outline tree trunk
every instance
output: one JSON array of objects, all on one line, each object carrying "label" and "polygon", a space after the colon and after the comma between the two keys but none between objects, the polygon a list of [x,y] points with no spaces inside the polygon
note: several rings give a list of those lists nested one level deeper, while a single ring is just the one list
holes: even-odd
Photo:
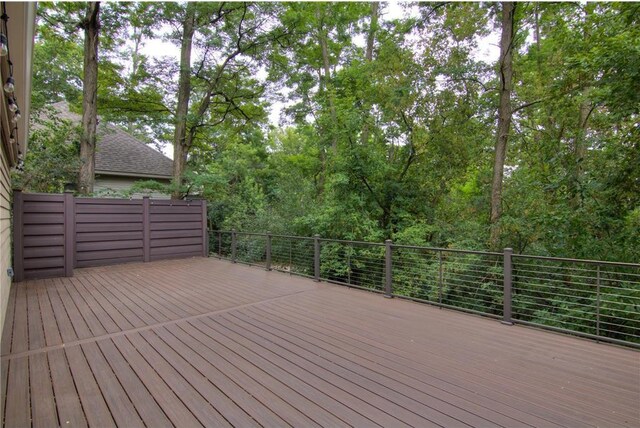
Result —
[{"label": "tree trunk", "polygon": [[501,49],[499,68],[501,84],[500,89],[500,99],[498,113],[498,122],[496,135],[495,154],[492,185],[490,222],[491,226],[490,245],[492,249],[497,249],[500,243],[500,228],[499,223],[502,212],[502,188],[507,145],[512,116],[510,101],[512,89],[512,55],[514,31],[514,20],[515,4],[511,2],[502,2],[502,28],[500,45]]},{"label": "tree trunk", "polygon": [[100,2],[88,2],[85,20],[80,24],[84,31],[84,62],[83,95],[82,133],[80,143],[80,153],[79,190],[82,195],[89,195],[93,192],[95,173],[95,154],[97,119],[97,90],[98,68],[97,55],[98,55],[99,13]]},{"label": "tree trunk", "polygon": [[[375,35],[378,25],[378,15],[379,5],[376,1],[371,4],[371,22],[367,38],[367,42],[365,56],[367,62],[371,63],[373,59],[373,52],[375,39]],[[370,131],[369,122],[368,124],[370,104],[366,101],[366,108],[364,122],[361,137],[361,142],[363,145],[367,143],[369,139]]]},{"label": "tree trunk", "polygon": [[187,131],[187,118],[191,88],[190,82],[191,74],[191,58],[192,42],[195,29],[195,8],[193,2],[188,2],[186,8],[185,19],[183,25],[183,33],[181,47],[180,72],[178,90],[178,97],[173,145],[174,146],[173,167],[173,180],[175,188],[172,194],[172,199],[178,199],[182,198],[181,187],[189,148],[186,139]]},{"label": "tree trunk", "polygon": [[324,86],[327,93],[327,97],[332,121],[331,128],[331,144],[334,155],[337,151],[337,137],[336,135],[337,117],[334,99],[333,86],[330,82],[331,77],[329,53],[328,52],[328,43],[327,39],[328,35],[322,29],[319,39],[321,49],[324,72],[324,78],[325,82]]},{"label": "tree trunk", "polygon": [[584,171],[584,161],[587,151],[585,139],[588,128],[588,121],[593,109],[593,104],[588,100],[589,88],[583,90],[583,95],[586,99],[580,103],[579,110],[579,114],[578,127],[573,147],[575,164],[573,174],[573,184],[571,190],[573,194],[571,201],[573,207],[576,208],[581,205],[582,199],[580,190],[581,186],[582,178]]},{"label": "tree trunk", "polygon": [[378,17],[379,3],[373,2],[371,5],[371,18],[370,26],[367,38],[366,54],[366,61],[371,62],[373,58],[373,50],[375,38],[375,34],[378,26]]}]

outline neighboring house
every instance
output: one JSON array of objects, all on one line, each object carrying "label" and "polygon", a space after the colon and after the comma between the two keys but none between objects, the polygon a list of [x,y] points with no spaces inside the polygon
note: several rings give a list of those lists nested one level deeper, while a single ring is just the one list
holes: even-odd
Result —
[{"label": "neighboring house", "polygon": [[[136,181],[154,180],[164,184],[169,184],[172,177],[173,161],[167,157],[131,135],[119,127],[108,124],[98,124],[98,130],[95,160],[95,176],[94,193],[127,192]],[[67,102],[59,102],[52,106],[58,113],[58,117],[79,124],[81,120],[81,115],[69,111]],[[170,198],[168,194],[150,192],[146,193],[155,198]],[[141,197],[143,194],[135,194],[134,197]]]},{"label": "neighboring house", "polygon": [[9,109],[9,96],[1,89],[9,76],[10,71],[8,55],[0,56],[0,93],[0,174],[0,332],[3,328],[10,288],[12,280],[9,271],[11,264],[11,205],[13,197],[12,187],[9,170],[18,164],[20,156],[25,154],[27,149],[28,133],[27,125],[29,120],[31,87],[31,72],[35,23],[35,2],[1,2],[6,8],[6,14],[11,19],[7,21],[8,34],[4,34],[4,25],[0,26],[0,33],[7,36],[15,83],[15,91],[14,95],[22,117],[15,124],[10,120],[15,116]]}]

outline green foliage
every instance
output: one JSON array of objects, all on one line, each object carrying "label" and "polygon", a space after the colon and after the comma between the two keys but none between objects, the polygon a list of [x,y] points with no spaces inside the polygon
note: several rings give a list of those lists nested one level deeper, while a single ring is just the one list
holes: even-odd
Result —
[{"label": "green foliage", "polygon": [[[198,3],[191,85],[188,135],[192,137],[184,183],[178,193],[208,199],[209,227],[381,242],[387,238],[406,245],[482,250],[488,245],[491,178],[499,78],[497,66],[476,54],[498,27],[496,4],[462,3],[429,3],[406,6],[416,10],[416,18],[385,19],[387,5],[381,4],[377,18],[370,3]],[[503,186],[500,244],[519,253],[633,262],[640,260],[640,49],[639,9],[636,3],[521,3],[517,9],[514,61],[513,121]],[[186,3],[126,3],[105,7],[104,22],[112,22],[117,11],[122,25],[105,26],[104,61],[101,65],[99,103],[105,119],[128,127],[130,132],[152,143],[172,142],[179,66],[173,58],[146,58],[139,49],[146,41],[163,37],[179,46]],[[398,254],[399,262],[416,268],[396,272],[400,294],[500,314],[500,266],[453,252],[444,255],[443,282],[438,284],[441,261],[408,251]],[[78,15],[73,4],[62,3],[43,7],[42,20],[57,17],[62,26],[42,26],[35,53],[34,105],[80,97],[81,42],[66,24]],[[542,278],[514,298],[527,320],[555,325],[576,321],[581,307],[593,306],[583,289],[559,299],[544,293],[553,278]],[[337,281],[378,288],[381,274],[369,267],[380,260],[381,249],[337,245],[323,247],[323,275]],[[308,241],[276,244],[278,266],[312,275]],[[611,318],[636,297],[612,292],[606,316]],[[242,257],[252,263],[264,258],[264,244],[242,242]],[[267,113],[274,102],[285,103],[280,127],[267,125]],[[593,324],[577,322],[581,331],[593,332]],[[160,189],[154,184],[141,184],[135,189]],[[472,288],[465,280],[470,271],[476,279]]]},{"label": "green foliage", "polygon": [[13,171],[12,180],[14,186],[26,192],[59,193],[65,190],[65,185],[75,186],[79,164],[79,146],[80,130],[69,122],[57,119],[51,120],[41,120],[35,117],[30,135],[28,150],[23,171]]}]

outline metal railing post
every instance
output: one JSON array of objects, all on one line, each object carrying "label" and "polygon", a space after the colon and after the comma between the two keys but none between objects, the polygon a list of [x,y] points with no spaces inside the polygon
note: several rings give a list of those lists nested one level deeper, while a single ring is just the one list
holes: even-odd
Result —
[{"label": "metal railing post", "polygon": [[347,248],[347,283],[350,284],[351,284],[351,251],[352,247],[350,246],[348,247]]},{"label": "metal railing post", "polygon": [[317,282],[321,281],[320,280],[320,239],[319,241],[320,236],[317,234],[315,235],[314,236],[314,280]]},{"label": "metal railing post", "polygon": [[504,248],[503,263],[504,264],[503,271],[503,318],[502,323],[508,325],[513,325],[512,318],[512,258],[513,250],[510,248]]},{"label": "metal railing post", "polygon": [[217,232],[218,240],[218,253],[219,259],[222,259],[222,232],[220,231]]},{"label": "metal railing post", "polygon": [[236,230],[232,228],[231,234],[232,232],[232,238],[231,253],[232,263],[236,263],[237,243],[237,239]]},{"label": "metal railing post", "polygon": [[385,272],[384,297],[389,298],[393,297],[392,284],[392,240],[388,239],[389,240],[385,240]]},{"label": "metal railing post", "polygon": [[438,253],[439,272],[438,285],[438,300],[439,304],[442,304],[442,300],[443,292],[442,288],[443,284],[443,270],[442,257],[442,253],[441,249]]},{"label": "metal railing post", "polygon": [[600,337],[600,322],[601,290],[600,291],[601,284],[601,276],[600,265],[597,265],[597,294],[596,317],[596,335]]},{"label": "metal railing post", "polygon": [[266,241],[266,270],[269,271],[271,270],[272,256],[271,248],[272,240],[271,232],[267,232]]}]

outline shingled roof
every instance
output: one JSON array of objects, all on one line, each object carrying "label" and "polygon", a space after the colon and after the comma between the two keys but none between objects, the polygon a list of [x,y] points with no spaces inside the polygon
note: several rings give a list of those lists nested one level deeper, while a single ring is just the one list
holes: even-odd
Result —
[{"label": "shingled roof", "polygon": [[[95,174],[141,177],[170,179],[172,177],[173,161],[161,153],[129,134],[121,128],[108,124],[99,124],[95,158]],[[76,123],[81,123],[81,116],[70,111],[67,102],[58,102],[51,106],[59,113],[58,117]]]}]

